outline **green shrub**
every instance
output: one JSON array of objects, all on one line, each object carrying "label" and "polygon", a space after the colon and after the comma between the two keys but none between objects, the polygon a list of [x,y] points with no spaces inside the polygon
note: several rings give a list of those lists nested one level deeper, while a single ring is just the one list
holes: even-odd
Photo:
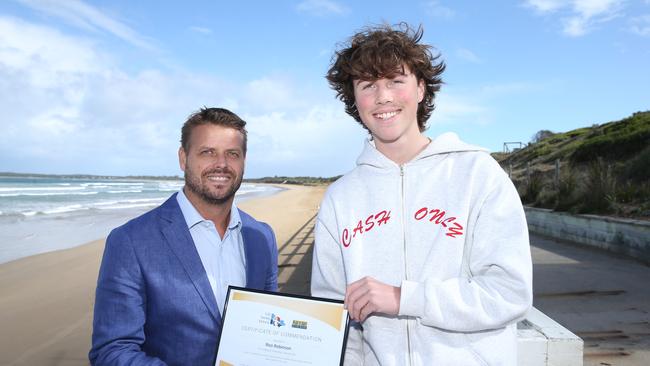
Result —
[{"label": "green shrub", "polygon": [[640,183],[650,181],[650,146],[644,149],[641,153],[631,160],[625,164],[623,175],[625,179]]},{"label": "green shrub", "polygon": [[543,185],[543,175],[539,172],[534,172],[530,175],[530,179],[526,182],[525,189],[524,193],[522,197],[522,202],[530,204],[536,203],[538,198],[539,193],[542,191]]},{"label": "green shrub", "polygon": [[608,159],[619,159],[627,157],[637,153],[646,148],[650,142],[650,113],[646,112],[639,112],[618,122],[611,122],[594,128],[586,138],[576,149],[571,156],[571,160],[576,163],[583,162],[588,162],[594,160],[598,157],[602,157]]},{"label": "green shrub", "polygon": [[582,162],[586,162],[594,160],[599,157],[603,157],[609,159],[621,159],[637,153],[650,144],[650,130],[645,131],[636,131],[626,134],[618,133],[614,135],[603,135],[587,140],[577,147],[571,156],[572,161],[577,163]]},{"label": "green shrub", "polygon": [[582,203],[579,212],[584,213],[607,213],[612,211],[612,203],[616,201],[616,181],[612,174],[610,165],[605,162],[602,158],[599,158],[589,164],[587,171],[587,175],[583,186],[581,198]]},{"label": "green shrub", "polygon": [[580,199],[578,192],[578,181],[579,179],[576,173],[572,169],[567,166],[561,170],[555,210],[560,211],[567,211],[576,206]]}]

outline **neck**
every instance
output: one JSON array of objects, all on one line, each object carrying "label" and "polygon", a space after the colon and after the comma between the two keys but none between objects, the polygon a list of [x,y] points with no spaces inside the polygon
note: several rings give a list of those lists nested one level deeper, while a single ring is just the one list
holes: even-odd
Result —
[{"label": "neck", "polygon": [[184,186],[183,191],[190,202],[203,218],[213,222],[221,238],[223,238],[230,220],[230,214],[232,206],[234,200],[234,196],[223,203],[218,204],[207,202]]},{"label": "neck", "polygon": [[414,139],[407,140],[401,139],[396,141],[388,142],[382,141],[378,139],[374,138],[376,149],[398,165],[402,165],[410,161],[422,151],[430,143],[430,139],[419,132]]}]

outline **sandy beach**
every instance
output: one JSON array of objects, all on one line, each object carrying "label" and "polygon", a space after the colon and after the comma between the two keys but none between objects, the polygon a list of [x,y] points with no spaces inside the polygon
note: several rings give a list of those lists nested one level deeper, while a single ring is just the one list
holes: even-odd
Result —
[{"label": "sandy beach", "polygon": [[[37,255],[17,260],[0,265],[0,326],[2,337],[0,344],[0,365],[88,365],[87,355],[90,345],[92,314],[95,286],[105,240],[99,240],[75,248]],[[287,190],[271,196],[252,199],[243,202],[238,206],[258,219],[269,223],[274,229],[280,253],[280,269],[279,280],[282,291],[304,292],[304,284],[308,283],[308,270],[304,251],[299,251],[300,246],[310,244],[306,241],[313,234],[303,231],[314,218],[326,187],[287,186]],[[298,283],[297,287],[287,286],[287,281]]]},{"label": "sandy beach", "polygon": [[[88,365],[87,354],[90,346],[92,315],[95,285],[104,244],[102,239],[78,247],[24,258],[0,265],[0,327],[2,334],[0,345],[0,365]],[[632,280],[647,277],[647,267],[631,263],[629,259],[610,258],[608,254],[565,244],[557,244],[533,235],[531,239],[535,269],[535,305],[554,319],[585,338],[585,365],[641,365],[647,363],[646,335],[647,315],[641,315],[639,319],[630,317],[630,310],[639,308],[646,313],[647,293],[642,282]],[[279,252],[279,285],[282,292],[308,294],[311,266],[311,251],[314,242],[313,231],[316,213],[326,187],[285,186],[286,190],[271,196],[259,197],[242,202],[239,206],[259,219],[272,225],[276,235]],[[606,289],[624,289],[629,295],[621,298],[610,296],[607,303],[597,297],[567,299],[551,294],[562,293],[585,286],[585,278]],[[607,342],[593,336],[604,334],[601,328],[607,326],[630,331],[624,338],[607,338]],[[624,322],[631,322],[630,329],[620,328]],[[610,352],[612,346],[616,351],[625,347],[625,351]]]}]

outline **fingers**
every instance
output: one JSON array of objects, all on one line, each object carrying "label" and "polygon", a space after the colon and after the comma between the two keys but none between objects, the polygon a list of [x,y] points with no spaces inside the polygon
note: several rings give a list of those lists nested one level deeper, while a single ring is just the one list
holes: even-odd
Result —
[{"label": "fingers", "polygon": [[373,313],[378,311],[376,304],[373,303],[368,293],[364,294],[358,301],[358,303],[363,305],[358,306],[356,315],[358,319],[357,321],[361,322],[365,321],[366,318]]},{"label": "fingers", "polygon": [[367,296],[365,296],[354,302],[348,310],[352,319],[359,322],[363,322],[367,317],[369,315],[374,312],[373,308],[373,304],[369,301]]},{"label": "fingers", "polygon": [[344,302],[347,309],[350,315],[353,320],[359,321],[359,316],[361,309],[365,306],[368,301],[368,298],[363,296],[368,293],[369,289],[365,284],[364,279],[361,279],[350,284],[347,288]]},{"label": "fingers", "polygon": [[[364,320],[369,314],[373,312],[373,305],[371,302],[371,298],[368,291],[364,291],[367,289],[357,289],[349,298],[348,306],[348,310],[351,317],[355,320],[360,322]],[[364,313],[367,316],[363,316]]]},{"label": "fingers", "polygon": [[[393,305],[395,301],[394,297],[396,288],[378,281],[371,277],[365,277],[350,284],[346,289],[345,304],[352,319],[356,321],[363,321],[374,312],[381,312],[389,314],[395,314],[396,312]],[[399,297],[396,302],[399,303]]]}]

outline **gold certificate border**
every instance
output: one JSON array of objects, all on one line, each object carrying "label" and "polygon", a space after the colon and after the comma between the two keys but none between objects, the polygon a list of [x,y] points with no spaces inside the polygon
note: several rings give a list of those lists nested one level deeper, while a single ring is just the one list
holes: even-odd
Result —
[{"label": "gold certificate border", "polygon": [[248,301],[272,305],[284,308],[307,315],[320,320],[325,323],[340,331],[344,325],[342,320],[344,311],[343,304],[318,302],[306,299],[298,298],[293,298],[281,296],[275,296],[268,294],[246,292],[242,292],[238,290],[233,290],[231,301]]}]

